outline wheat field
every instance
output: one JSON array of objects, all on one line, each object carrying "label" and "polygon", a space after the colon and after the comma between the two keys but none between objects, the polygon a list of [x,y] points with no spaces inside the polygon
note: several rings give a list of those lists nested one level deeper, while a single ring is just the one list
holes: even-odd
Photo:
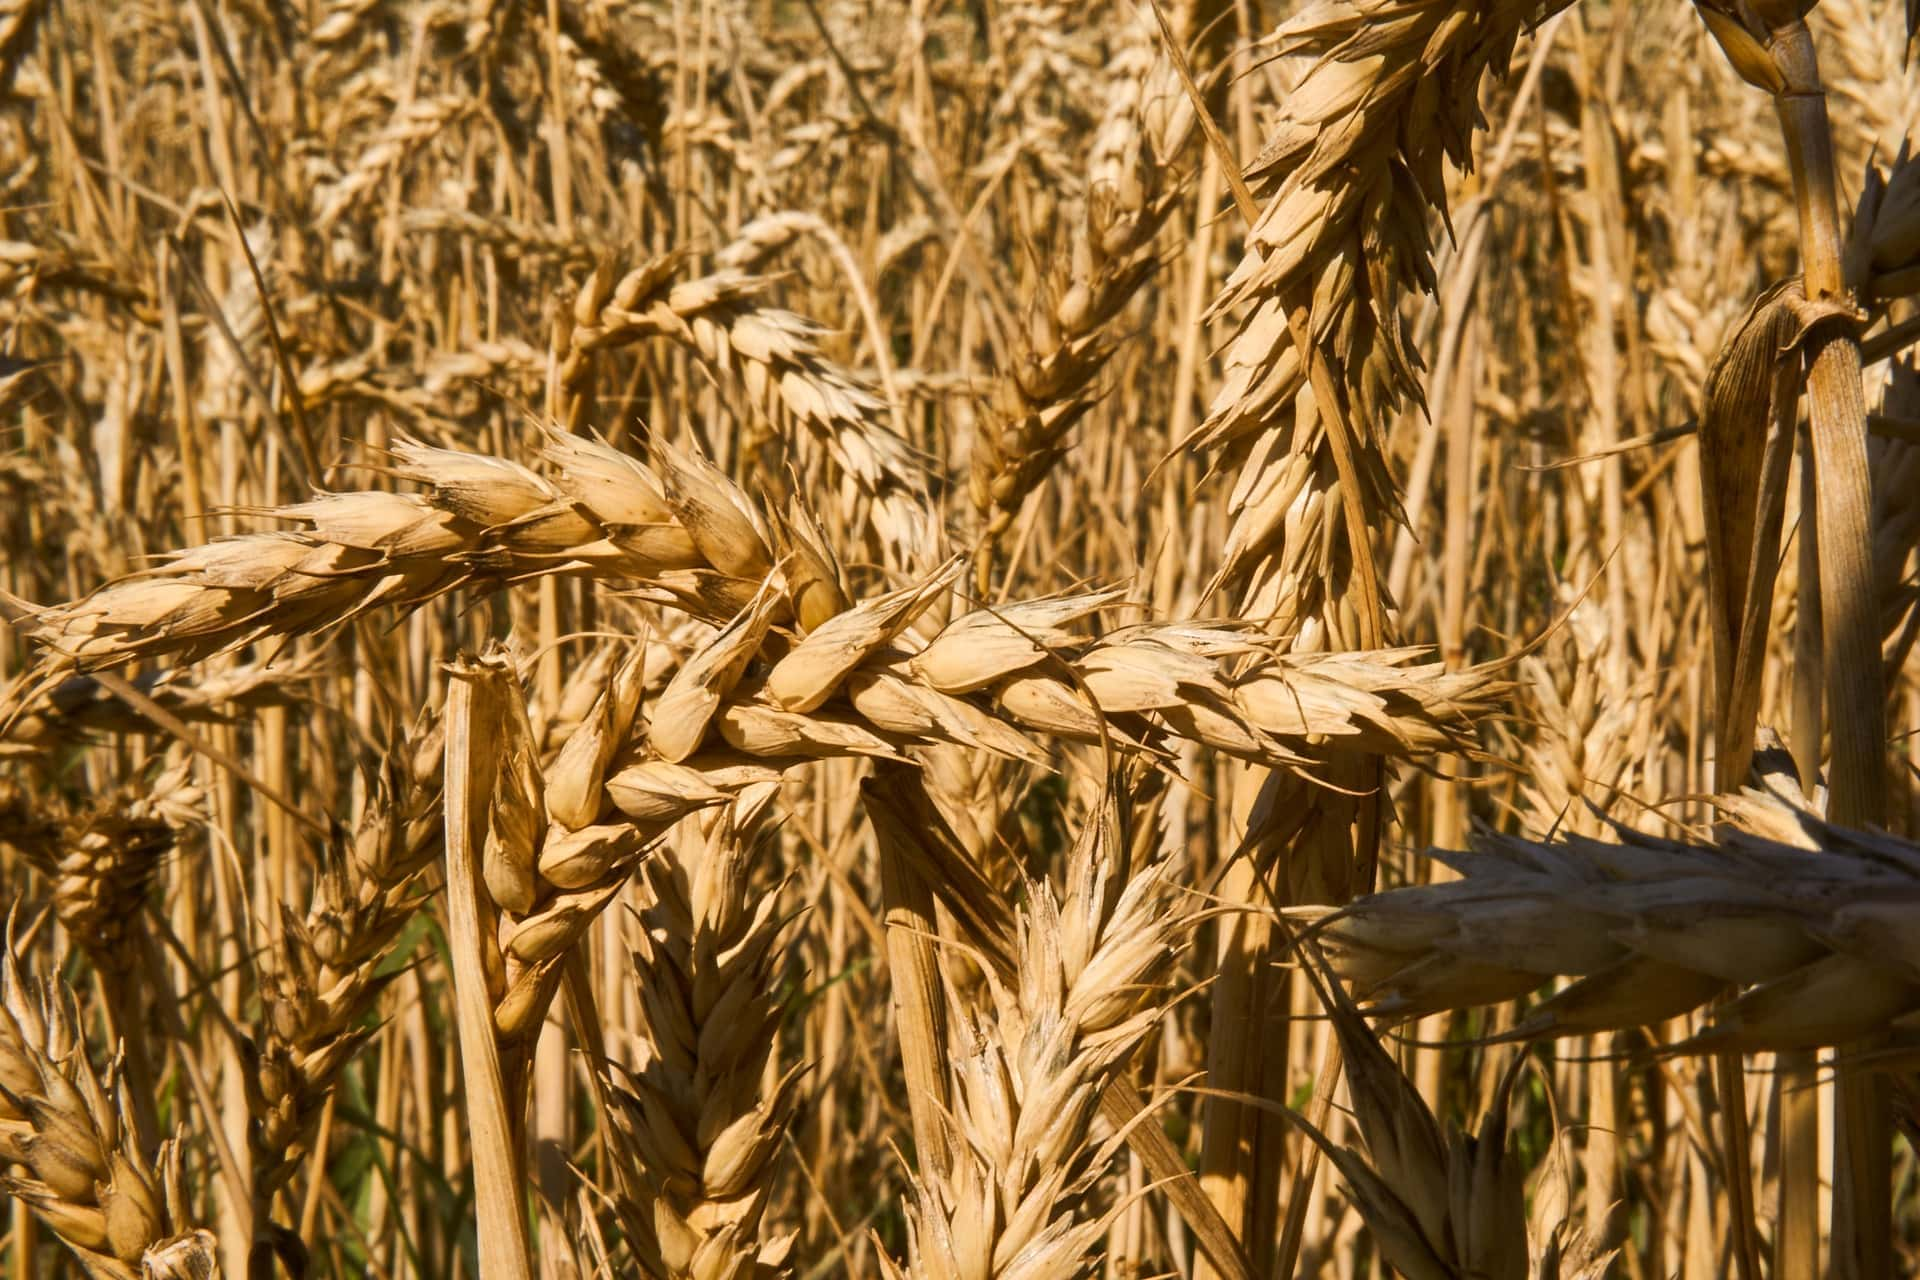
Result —
[{"label": "wheat field", "polygon": [[1449,1280],[1870,1280],[1920,1273],[1920,162],[1914,0],[0,0],[0,1267],[7,1278],[485,1280]]}]

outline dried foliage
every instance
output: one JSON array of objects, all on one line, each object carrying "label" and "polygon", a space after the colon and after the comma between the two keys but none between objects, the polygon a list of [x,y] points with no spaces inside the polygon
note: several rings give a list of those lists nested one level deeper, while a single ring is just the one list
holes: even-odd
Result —
[{"label": "dried foliage", "polygon": [[0,1270],[18,1276],[745,1280],[1355,1276],[1871,1278],[1920,1270],[1914,1057],[1920,485],[1920,85],[1908,7],[1854,0],[1114,2],[499,0],[0,0],[0,873],[14,921],[0,987]]}]

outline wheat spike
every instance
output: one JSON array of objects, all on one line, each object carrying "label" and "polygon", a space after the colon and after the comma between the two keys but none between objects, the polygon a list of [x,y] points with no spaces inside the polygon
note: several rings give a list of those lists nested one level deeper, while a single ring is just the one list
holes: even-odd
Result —
[{"label": "wheat spike", "polygon": [[1575,608],[1563,633],[1551,640],[1542,652],[1523,658],[1518,666],[1539,730],[1526,744],[1520,786],[1530,835],[1558,832],[1592,835],[1605,824],[1591,807],[1622,791],[1632,792],[1638,780],[1634,769],[1644,757],[1646,725],[1651,721],[1651,681],[1643,681],[1616,700],[1607,689],[1602,661],[1608,642],[1604,618],[1589,608]]},{"label": "wheat spike", "polygon": [[[1406,649],[1356,654],[1280,655],[1255,632],[1224,624],[1143,623],[1088,641],[1060,625],[1114,604],[1116,596],[1094,594],[964,615],[921,644],[909,630],[957,569],[951,562],[904,596],[881,597],[824,617],[782,655],[769,646],[765,679],[745,679],[738,652],[713,668],[707,726],[672,747],[681,760],[639,761],[615,777],[630,790],[685,786],[685,765],[718,737],[747,764],[842,754],[891,756],[910,743],[944,740],[1024,756],[1019,731],[1099,742],[1105,716],[1118,743],[1140,743],[1166,732],[1257,762],[1306,772],[1329,753],[1421,754],[1460,745],[1501,684],[1490,669],[1447,673]],[[31,629],[45,643],[83,670],[157,652],[202,656],[255,639],[334,625],[380,604],[407,606],[462,585],[491,586],[540,573],[573,572],[641,581],[646,592],[726,628],[748,611],[790,626],[823,562],[791,556],[769,586],[775,556],[766,521],[750,498],[700,459],[657,447],[658,472],[600,443],[554,434],[545,453],[556,469],[551,479],[504,460],[407,444],[396,447],[400,473],[431,487],[424,496],[371,492],[329,495],[280,511],[304,530],[237,537],[184,553],[155,573],[114,584],[75,604],[41,610]],[[737,635],[726,629],[697,659],[690,684]],[[638,798],[624,808],[634,819],[654,816]]]},{"label": "wheat spike", "polygon": [[[51,686],[32,688],[23,677],[17,691],[28,696],[18,704],[0,691],[0,759],[16,759],[26,763],[43,762],[60,751],[80,744],[99,733],[130,735],[154,732],[153,723],[90,677],[76,676]],[[138,690],[167,711],[189,723],[227,723],[240,711],[292,703],[299,686],[311,679],[311,672],[297,661],[278,664],[247,664],[218,669],[178,669],[145,673],[133,682]]]},{"label": "wheat spike", "polygon": [[[254,1073],[249,1080],[249,1103],[256,1118],[250,1132],[257,1212],[262,1212],[311,1151],[311,1143],[323,1109],[344,1068],[373,1032],[367,1023],[392,975],[379,973],[394,940],[423,898],[418,876],[440,852],[437,809],[417,795],[394,767],[375,781],[364,817],[353,835],[326,846],[314,883],[311,902],[304,915],[284,907],[271,959],[260,978],[264,1015],[252,1051]],[[415,754],[403,745],[393,759]]]},{"label": "wheat spike", "polygon": [[[1235,194],[1249,226],[1243,258],[1212,303],[1211,317],[1239,313],[1220,385],[1191,444],[1222,451],[1237,473],[1226,501],[1229,532],[1208,593],[1231,587],[1241,616],[1272,618],[1294,651],[1365,649],[1387,642],[1389,600],[1371,548],[1375,529],[1400,512],[1384,436],[1396,411],[1422,394],[1403,302],[1434,284],[1428,228],[1434,211],[1446,212],[1443,164],[1467,165],[1483,72],[1502,69],[1537,0],[1323,0],[1293,15],[1263,44],[1271,53],[1314,58]],[[1342,901],[1375,880],[1384,771],[1378,762],[1355,756],[1327,774],[1341,793],[1308,791],[1284,771],[1244,779],[1246,843],[1256,868],[1282,867],[1282,901]],[[1248,1144],[1239,1131],[1257,1118],[1218,1097],[1210,1100],[1202,1167],[1220,1201],[1247,1215],[1248,1236],[1273,1236],[1273,1193],[1253,1180],[1278,1166],[1272,1127]],[[1209,1064],[1217,1086],[1230,1092],[1259,1088],[1265,1046],[1246,1046],[1233,1029],[1265,1016],[1266,978],[1257,958],[1218,985]],[[1260,922],[1248,920],[1242,947],[1257,956],[1270,945]]]},{"label": "wheat spike", "polygon": [[1178,194],[1166,169],[1192,121],[1191,113],[1165,113],[1161,99],[1180,101],[1164,59],[1155,58],[1138,22],[1132,42],[1111,68],[1117,85],[1091,151],[1083,220],[1070,229],[1070,245],[1027,310],[1025,326],[1015,333],[1012,366],[996,384],[989,407],[979,423],[970,461],[969,491],[980,526],[976,550],[977,590],[987,593],[995,544],[1009,529],[1022,504],[1066,452],[1066,435],[1096,402],[1096,380],[1120,342],[1119,316],[1160,265],[1151,247]]},{"label": "wheat spike", "polygon": [[1067,1278],[1091,1275],[1110,1210],[1100,1208],[1096,1188],[1124,1136],[1096,1137],[1094,1119],[1106,1087],[1122,1075],[1165,1008],[1167,971],[1189,925],[1169,863],[1155,862],[1129,875],[1118,805],[1109,797],[1090,815],[1070,857],[1064,894],[1036,882],[1013,929],[1012,972],[985,967],[991,1008],[976,1009],[949,986],[952,1058],[946,1162],[924,1161],[914,1177],[907,1266],[888,1270],[918,1280],[957,1276]]},{"label": "wheat spike", "polygon": [[1336,1142],[1302,1117],[1295,1120],[1340,1171],[1384,1258],[1402,1275],[1418,1280],[1471,1276],[1497,1280],[1599,1280],[1608,1273],[1613,1251],[1596,1251],[1579,1231],[1562,1224],[1540,1239],[1530,1238],[1525,1200],[1525,1167],[1508,1135],[1507,1111],[1523,1061],[1517,1060],[1504,1074],[1477,1135],[1465,1133],[1457,1124],[1442,1125],[1401,1068],[1382,1047],[1344,990],[1315,974],[1315,984],[1340,1043],[1355,1127],[1364,1141],[1364,1149]]},{"label": "wheat spike", "polygon": [[1562,976],[1577,980],[1526,1014],[1511,1033],[1514,1038],[1551,1037],[1647,1025],[1703,1009],[1723,994],[1739,996],[1707,1011],[1704,1027],[1675,1048],[1687,1052],[1752,1052],[1831,1045],[1887,1029],[1920,1009],[1920,958],[1910,944],[1920,849],[1897,836],[1836,828],[1774,793],[1751,790],[1727,801],[1740,824],[1721,827],[1713,844],[1674,840],[1616,828],[1614,843],[1578,835],[1552,844],[1485,831],[1468,851],[1433,853],[1463,876],[1458,881],[1393,890],[1356,901],[1343,911],[1297,908],[1300,918],[1319,920],[1333,965],[1369,1001],[1370,1013],[1401,1017],[1517,999]]},{"label": "wheat spike", "polygon": [[[1214,303],[1214,314],[1243,311],[1226,359],[1226,377],[1192,443],[1227,450],[1240,467],[1228,505],[1232,522],[1215,585],[1240,584],[1244,612],[1288,619],[1305,647],[1356,647],[1366,632],[1362,614],[1376,604],[1349,599],[1355,542],[1368,531],[1346,527],[1354,511],[1376,522],[1399,510],[1394,483],[1386,467],[1384,430],[1401,404],[1422,395],[1401,305],[1408,293],[1435,286],[1427,228],[1431,212],[1446,210],[1442,164],[1470,165],[1469,137],[1478,124],[1477,87],[1486,71],[1503,72],[1520,31],[1542,8],[1538,0],[1468,0],[1430,5],[1391,0],[1326,0],[1295,15],[1264,43],[1272,53],[1315,56],[1263,152],[1247,167],[1247,185],[1263,207],[1248,236],[1248,251]],[[1299,335],[1314,335],[1314,351],[1299,350]],[[1315,382],[1314,362],[1323,362],[1329,377]],[[1315,399],[1296,404],[1311,382]]]},{"label": "wheat spike", "polygon": [[753,888],[754,826],[775,788],[762,784],[707,820],[705,833],[686,828],[642,869],[652,903],[640,913],[633,963],[646,1037],[637,1063],[612,1092],[617,1104],[611,1131],[622,1176],[616,1203],[642,1274],[661,1280],[715,1276],[748,1278],[781,1276],[792,1237],[763,1232],[760,1221],[771,1189],[773,1166],[796,1102],[800,1065],[770,1075],[780,1017],[771,984],[780,953],[779,895]]},{"label": "wheat spike", "polygon": [[11,925],[0,967],[0,1158],[25,1167],[26,1176],[0,1176],[0,1186],[28,1207],[70,1248],[88,1276],[98,1280],[212,1280],[217,1274],[215,1237],[190,1225],[181,1184],[180,1149],[170,1140],[152,1160],[136,1148],[132,1118],[122,1095],[115,1066],[102,1073],[95,1070],[80,1039],[79,1009],[71,991],[24,974],[14,948]]},{"label": "wheat spike", "polygon": [[163,858],[174,849],[179,833],[203,818],[203,793],[192,780],[192,758],[177,752],[149,783],[128,783],[76,813],[33,813],[25,792],[0,783],[0,845],[14,845],[48,880],[56,913],[64,928],[99,968],[121,974],[135,964],[137,951],[130,946],[146,897]]},{"label": "wheat spike", "polygon": [[682,257],[671,256],[646,263],[617,278],[599,267],[582,286],[564,323],[558,348],[562,381],[580,406],[594,353],[651,338],[667,338],[694,350],[724,381],[737,381],[753,409],[776,423],[790,419],[822,442],[843,474],[851,478],[870,503],[874,529],[892,564],[901,567],[923,565],[931,554],[932,527],[921,466],[909,446],[885,420],[886,402],[874,388],[827,359],[818,348],[819,327],[799,315],[762,304],[770,280],[728,267],[705,277],[681,278]]},{"label": "wheat spike", "polygon": [[319,188],[315,217],[318,225],[325,228],[340,220],[358,200],[400,171],[415,150],[431,141],[470,108],[470,103],[461,97],[418,97],[404,104],[374,142],[359,154],[344,174]]}]

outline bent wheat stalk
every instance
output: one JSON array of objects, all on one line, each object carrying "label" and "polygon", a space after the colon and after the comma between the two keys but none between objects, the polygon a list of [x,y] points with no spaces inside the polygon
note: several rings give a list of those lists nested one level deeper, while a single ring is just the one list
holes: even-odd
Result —
[{"label": "bent wheat stalk", "polygon": [[1700,429],[1700,469],[1709,575],[1708,612],[1714,652],[1717,719],[1717,779],[1723,791],[1743,786],[1752,754],[1784,506],[1794,418],[1804,380],[1802,344],[1809,342],[1817,325],[1847,316],[1849,310],[1831,299],[1809,299],[1800,281],[1792,280],[1771,287],[1757,299],[1708,372]]},{"label": "bent wheat stalk", "polygon": [[495,1008],[505,988],[495,917],[482,876],[486,846],[494,821],[500,743],[508,702],[498,661],[487,664],[464,658],[455,668],[447,705],[445,745],[445,811],[448,934],[467,1118],[474,1161],[475,1198],[482,1280],[531,1280],[531,1244],[522,1199],[525,1172],[524,1107],[516,1076],[524,1061],[506,1062],[495,1021]]}]

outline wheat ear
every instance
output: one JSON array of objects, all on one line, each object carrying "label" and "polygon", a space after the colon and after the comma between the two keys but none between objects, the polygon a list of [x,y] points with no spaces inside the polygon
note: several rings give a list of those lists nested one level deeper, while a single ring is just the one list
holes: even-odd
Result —
[{"label": "wheat ear", "polygon": [[623,1169],[616,1204],[641,1272],[655,1280],[723,1276],[747,1279],[782,1275],[791,1236],[766,1234],[760,1225],[782,1139],[792,1118],[801,1067],[771,1072],[781,1016],[773,980],[784,921],[778,914],[779,895],[753,888],[754,825],[776,789],[768,783],[711,816],[704,832],[687,823],[642,870],[652,903],[640,912],[633,962],[645,1037],[638,1062],[613,1091],[613,1156]]},{"label": "wheat ear", "polygon": [[23,974],[9,927],[4,957],[0,957],[0,1160],[26,1167],[26,1176],[0,1176],[0,1187],[31,1209],[70,1249],[92,1280],[209,1280],[218,1274],[215,1237],[190,1225],[182,1185],[179,1148],[169,1140],[151,1160],[137,1147],[132,1116],[115,1068],[96,1072],[80,1038],[78,1007],[70,990]]},{"label": "wheat ear", "polygon": [[[67,664],[88,668],[158,653],[204,655],[257,639],[334,625],[380,605],[407,606],[463,585],[490,587],[537,574],[568,571],[640,582],[647,593],[723,628],[677,676],[661,699],[675,714],[654,716],[655,765],[682,766],[718,736],[744,767],[828,755],[896,756],[909,743],[956,742],[1018,758],[1037,758],[1022,732],[1138,747],[1165,734],[1310,777],[1318,761],[1338,755],[1413,755],[1461,747],[1504,685],[1490,668],[1447,673],[1434,664],[1408,665],[1417,650],[1283,656],[1256,634],[1229,624],[1143,623],[1091,641],[1066,627],[1118,603],[1117,593],[1096,593],[973,612],[921,638],[913,627],[943,596],[958,568],[951,562],[906,588],[852,604],[836,565],[804,522],[771,523],[746,494],[700,458],[656,445],[658,472],[600,443],[554,434],[545,453],[556,469],[551,479],[500,459],[405,444],[396,449],[401,474],[432,487],[423,495],[370,492],[327,495],[280,511],[303,530],[236,537],[186,552],[152,574],[112,584],[77,603],[41,610],[29,629]],[[640,762],[635,784],[677,786],[684,773]]]},{"label": "wheat ear", "polygon": [[[1238,471],[1228,500],[1229,532],[1212,588],[1234,588],[1242,615],[1277,618],[1294,650],[1369,649],[1386,643],[1388,602],[1371,544],[1375,528],[1399,512],[1394,482],[1385,462],[1385,427],[1407,399],[1420,399],[1417,362],[1401,306],[1409,293],[1434,287],[1428,224],[1445,206],[1443,162],[1468,163],[1483,72],[1502,68],[1538,0],[1329,0],[1298,12],[1265,43],[1272,52],[1315,58],[1235,194],[1249,226],[1244,257],[1215,300],[1212,315],[1240,312],[1220,388],[1193,443],[1225,452]],[[1222,886],[1228,895],[1256,907],[1255,877],[1268,865],[1284,867],[1283,901],[1340,901],[1372,885],[1378,853],[1384,773],[1381,761],[1355,758],[1328,772],[1344,795],[1309,792],[1284,773],[1242,778],[1249,863]],[[1208,1100],[1201,1168],[1223,1210],[1242,1219],[1245,1240],[1292,1243],[1296,1232],[1274,1222],[1283,1136],[1274,1125],[1220,1095]],[[1231,926],[1230,962],[1216,987],[1208,1061],[1212,1084],[1227,1093],[1254,1091],[1268,1075],[1267,1046],[1247,1043],[1236,1029],[1256,1025],[1273,999],[1264,955],[1274,944],[1258,914]]]},{"label": "wheat ear", "polygon": [[0,815],[13,813],[0,844],[12,844],[47,878],[60,924],[102,972],[125,974],[135,950],[128,945],[162,859],[173,850],[180,831],[202,818],[203,794],[192,780],[192,759],[182,753],[175,756],[146,783],[128,783],[98,798],[83,811],[52,816],[28,811],[25,792],[15,792],[10,802],[0,798]]},{"label": "wheat ear", "polygon": [[1147,119],[1171,78],[1164,61],[1150,56],[1150,46],[1135,41],[1124,63],[1113,68],[1118,86],[1093,145],[1083,224],[1071,229],[1071,248],[1028,308],[1025,326],[1014,333],[1011,365],[995,385],[989,406],[978,425],[970,462],[969,491],[979,527],[975,551],[976,592],[989,594],[995,548],[1026,500],[1065,454],[1067,434],[1097,401],[1096,380],[1120,342],[1119,315],[1160,266],[1152,245],[1177,196],[1166,166],[1183,141],[1190,114],[1177,116],[1175,124],[1156,114],[1160,136],[1155,137]]},{"label": "wheat ear", "polygon": [[1510,1034],[1514,1038],[1550,1037],[1642,1026],[1704,1010],[1705,1026],[1675,1050],[1753,1052],[1832,1045],[1881,1030],[1920,1010],[1920,954],[1913,945],[1920,847],[1897,836],[1838,828],[1772,793],[1751,790],[1723,800],[1743,825],[1723,825],[1712,844],[1670,839],[1615,828],[1615,843],[1579,836],[1552,843],[1483,832],[1469,851],[1433,853],[1461,874],[1457,881],[1398,889],[1359,900],[1339,912],[1301,907],[1298,917],[1319,920],[1330,959],[1379,1014],[1400,1017],[1494,1003],[1530,994],[1559,976],[1576,980],[1526,1014]]},{"label": "wheat ear", "polygon": [[[271,958],[260,976],[263,1018],[252,1048],[248,1099],[254,1115],[250,1138],[257,1220],[264,1221],[275,1193],[312,1153],[313,1136],[342,1071],[374,1031],[370,1023],[380,995],[395,974],[381,972],[395,938],[424,898],[418,876],[440,852],[438,814],[392,766],[376,781],[357,831],[327,847],[315,877],[311,902],[304,915],[285,907]],[[392,759],[409,754],[403,746]]]},{"label": "wheat ear", "polygon": [[[14,689],[0,693],[0,758],[39,764],[99,733],[136,734],[153,733],[153,723],[90,677],[76,676],[49,687],[36,687],[23,676]],[[187,723],[226,723],[234,711],[289,703],[298,685],[312,676],[300,663],[279,665],[249,664],[222,669],[194,671],[182,669],[145,673],[132,683],[159,706]]]},{"label": "wheat ear", "polygon": [[1108,797],[1090,817],[1070,855],[1064,894],[1044,882],[1033,884],[1013,931],[1015,972],[1003,979],[990,961],[985,967],[992,1008],[978,1011],[950,991],[951,1073],[945,1161],[923,1159],[913,1178],[908,1258],[904,1271],[888,1263],[890,1273],[926,1280],[952,1276],[1061,1278],[1091,1275],[1111,1210],[1099,1207],[1097,1188],[1109,1162],[1126,1141],[1125,1131],[1097,1138],[1094,1121],[1107,1088],[1124,1074],[1166,1007],[1171,960],[1189,925],[1169,865],[1159,861],[1130,874],[1118,805]]},{"label": "wheat ear", "polygon": [[1502,1078],[1477,1135],[1453,1125],[1443,1127],[1414,1084],[1381,1045],[1345,992],[1327,975],[1322,977],[1316,958],[1313,979],[1341,1047],[1354,1124],[1365,1149],[1337,1142],[1300,1116],[1294,1119],[1340,1172],[1383,1257],[1403,1276],[1414,1277],[1486,1276],[1487,1280],[1604,1280],[1614,1252],[1596,1250],[1579,1230],[1561,1223],[1540,1239],[1530,1239],[1523,1158],[1509,1141],[1506,1111],[1525,1060],[1516,1058]]},{"label": "wheat ear", "polygon": [[932,555],[937,528],[930,513],[922,467],[908,444],[887,421],[887,402],[873,386],[826,358],[816,341],[823,330],[806,318],[761,302],[771,283],[767,278],[728,268],[703,277],[682,278],[683,256],[670,256],[641,265],[618,277],[599,266],[581,287],[555,338],[562,384],[570,394],[569,427],[578,428],[596,353],[647,339],[665,338],[693,350],[726,384],[737,385],[754,411],[775,424],[791,421],[822,443],[835,463],[867,500],[874,530],[890,562],[897,567],[924,565]]}]

